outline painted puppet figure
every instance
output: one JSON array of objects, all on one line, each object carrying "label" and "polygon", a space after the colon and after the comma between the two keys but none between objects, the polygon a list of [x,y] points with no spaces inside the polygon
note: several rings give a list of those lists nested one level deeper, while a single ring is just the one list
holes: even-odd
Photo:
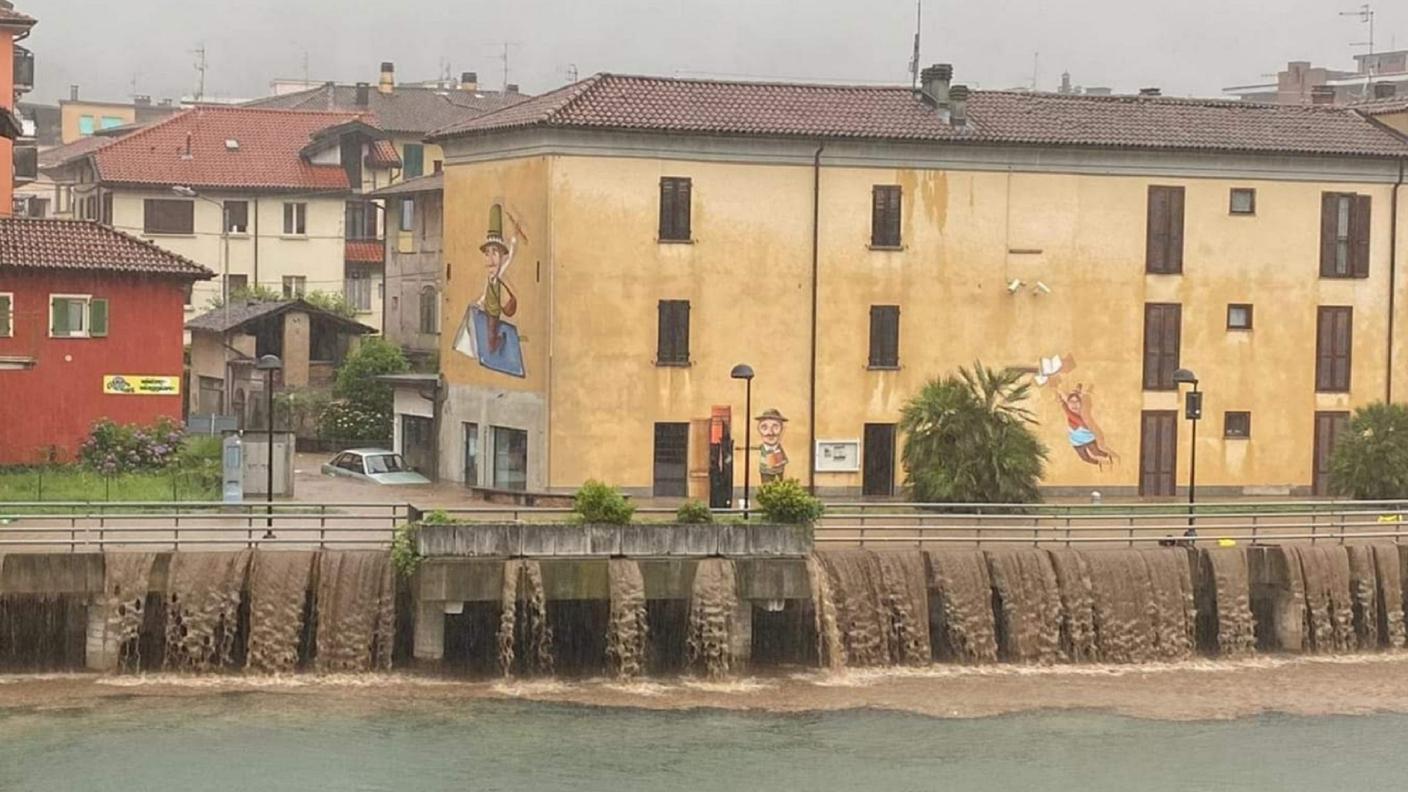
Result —
[{"label": "painted puppet figure", "polygon": [[1084,462],[1101,467],[1107,462],[1114,464],[1118,459],[1118,455],[1110,449],[1103,432],[1093,417],[1093,390],[1078,382],[1073,390],[1062,388],[1062,381],[1075,367],[1075,358],[1069,354],[1064,356],[1054,356],[1041,359],[1034,378],[1037,386],[1050,387],[1066,418],[1068,439],[1075,453]]},{"label": "painted puppet figure", "polygon": [[781,480],[784,476],[788,458],[782,446],[782,434],[787,420],[777,409],[769,408],[756,418],[760,438],[759,453],[759,470],[761,483],[766,483]]}]

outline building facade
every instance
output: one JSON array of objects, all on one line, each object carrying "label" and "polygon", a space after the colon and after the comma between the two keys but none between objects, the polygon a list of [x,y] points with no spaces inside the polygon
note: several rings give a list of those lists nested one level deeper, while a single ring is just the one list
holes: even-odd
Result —
[{"label": "building facade", "polygon": [[385,203],[387,233],[386,260],[387,298],[384,302],[383,332],[387,339],[401,346],[419,370],[436,371],[439,349],[441,302],[441,280],[444,274],[443,243],[443,173],[436,173],[402,182],[371,194]]},{"label": "building facade", "polygon": [[1356,67],[1352,72],[1314,66],[1310,61],[1292,61],[1276,74],[1276,82],[1232,86],[1222,90],[1225,95],[1247,101],[1287,104],[1352,104],[1360,102],[1408,97],[1408,49],[1356,55]]},{"label": "building facade", "polygon": [[15,185],[26,183],[35,177],[37,169],[37,150],[31,138],[26,137],[21,118],[15,112],[19,97],[33,86],[33,57],[17,43],[27,37],[36,20],[15,10],[10,0],[0,0],[0,168],[0,218],[12,212]]},{"label": "building facade", "polygon": [[[1407,394],[1403,275],[1393,276],[1408,249],[1401,186],[1408,139],[1345,108],[1247,106],[1231,102],[966,91],[937,68],[927,70],[923,89],[711,82],[602,75],[445,131],[445,286],[440,339],[442,385],[436,420],[441,476],[492,487],[564,491],[595,477],[639,494],[704,496],[734,460],[725,488],[743,482],[743,421],[753,422],[752,475],[794,477],[826,494],[890,496],[903,481],[897,426],[903,406],[928,381],[974,363],[1028,372],[1038,433],[1050,450],[1044,484],[1053,492],[1172,496],[1187,482],[1190,435],[1174,370],[1194,369],[1204,396],[1198,460],[1199,484],[1224,493],[1321,493],[1328,447],[1354,406]],[[740,362],[752,366],[752,415],[745,414],[745,384],[729,375]]]},{"label": "building facade", "polygon": [[94,421],[104,416],[120,423],[150,424],[163,416],[179,422],[182,416],[183,340],[183,297],[192,282],[210,278],[212,273],[192,261],[93,222],[0,217],[0,393],[0,464],[34,464],[50,461],[71,461]]}]

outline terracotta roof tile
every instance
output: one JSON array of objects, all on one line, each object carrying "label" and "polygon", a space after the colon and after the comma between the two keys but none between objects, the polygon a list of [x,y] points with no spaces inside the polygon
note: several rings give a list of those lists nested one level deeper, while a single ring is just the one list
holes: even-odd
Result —
[{"label": "terracotta roof tile", "polygon": [[[318,130],[355,120],[375,121],[370,118],[345,113],[305,112],[222,106],[202,106],[186,110],[131,134],[99,150],[94,156],[101,181],[126,184],[185,185],[194,187],[324,191],[348,190],[346,172],[338,165],[314,165],[299,155]],[[233,150],[227,147],[226,140],[235,140],[239,145]]]},{"label": "terracotta roof tile", "polygon": [[86,156],[114,142],[120,138],[98,136],[94,135],[80,138],[70,143],[53,147],[40,152],[39,157],[39,166],[42,170],[62,167]]},{"label": "terracotta roof tile", "polygon": [[8,217],[0,219],[0,272],[10,268],[39,269],[91,270],[157,275],[197,280],[211,279],[211,271],[192,261],[148,242],[91,221]]},{"label": "terracotta roof tile", "polygon": [[367,105],[359,106],[356,102],[356,85],[324,85],[303,91],[253,100],[245,105],[253,107],[373,113],[378,119],[381,127],[388,131],[422,134],[524,101],[525,96],[486,91],[474,92],[412,86],[397,86],[391,94],[382,94],[374,85],[370,86]]},{"label": "terracotta roof tile", "polygon": [[9,27],[29,27],[34,25],[37,21],[35,18],[14,10],[11,6],[7,8],[8,4],[0,5],[0,26]]},{"label": "terracotta roof tile", "polygon": [[906,87],[887,87],[715,81],[602,74],[513,106],[435,132],[433,139],[533,126],[711,134],[935,142],[1089,146],[1100,147],[1390,156],[1408,156],[1408,141],[1344,108],[1257,104],[1237,101],[1118,96],[1071,96],[1041,93],[972,91],[968,105],[968,124],[962,128],[949,124],[931,102]]},{"label": "terracotta roof tile", "polygon": [[402,162],[391,140],[374,140],[370,147],[368,155],[368,162],[372,167],[389,168],[401,167]]},{"label": "terracotta roof tile", "polygon": [[379,240],[348,240],[345,244],[345,261],[356,263],[382,263],[384,259],[384,249],[383,242]]}]

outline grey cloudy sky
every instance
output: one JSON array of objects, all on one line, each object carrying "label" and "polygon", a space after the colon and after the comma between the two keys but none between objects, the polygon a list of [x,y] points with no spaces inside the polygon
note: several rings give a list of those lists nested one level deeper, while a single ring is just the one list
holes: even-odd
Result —
[{"label": "grey cloudy sky", "polygon": [[[562,84],[574,63],[582,76],[601,71],[665,74],[904,82],[914,22],[914,0],[497,0],[403,0],[373,3],[340,0],[18,0],[16,6],[41,20],[28,44],[40,60],[36,101],[54,102],[76,82],[88,98],[124,98],[135,92],[160,97],[191,95],[196,81],[191,51],[202,41],[208,51],[207,96],[250,97],[264,94],[272,77],[302,77],[306,52],[309,77],[320,80],[374,80],[379,61],[395,61],[400,80],[434,79],[446,60],[454,72],[476,70],[489,88],[503,81],[498,42],[512,41],[510,80],[535,93]],[[1038,88],[1053,89],[1066,69],[1077,84],[1114,86],[1119,91],[1159,85],[1170,95],[1215,95],[1225,85],[1257,81],[1293,58],[1348,69],[1367,29],[1337,12],[1358,8],[1353,0],[1058,0],[925,0],[922,62],[954,62],[957,81],[991,89],[1031,84],[1034,53],[1039,53]],[[1408,46],[1408,2],[1380,2],[1376,20],[1378,50]]]}]

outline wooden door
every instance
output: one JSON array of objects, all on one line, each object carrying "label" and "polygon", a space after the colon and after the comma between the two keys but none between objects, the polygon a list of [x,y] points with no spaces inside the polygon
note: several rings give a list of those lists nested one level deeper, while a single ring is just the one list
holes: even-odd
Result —
[{"label": "wooden door", "polygon": [[1340,433],[1347,425],[1350,413],[1343,411],[1318,411],[1315,415],[1313,451],[1313,468],[1312,491],[1315,496],[1327,496],[1331,494],[1329,482],[1329,464],[1335,445]]},{"label": "wooden door", "polygon": [[1155,410],[1141,412],[1141,440],[1139,494],[1145,497],[1168,497],[1176,494],[1176,479],[1177,429],[1178,413],[1174,410]]},{"label": "wooden door", "polygon": [[894,494],[895,424],[866,424],[864,428],[863,473],[862,493],[864,496],[889,497]]}]

